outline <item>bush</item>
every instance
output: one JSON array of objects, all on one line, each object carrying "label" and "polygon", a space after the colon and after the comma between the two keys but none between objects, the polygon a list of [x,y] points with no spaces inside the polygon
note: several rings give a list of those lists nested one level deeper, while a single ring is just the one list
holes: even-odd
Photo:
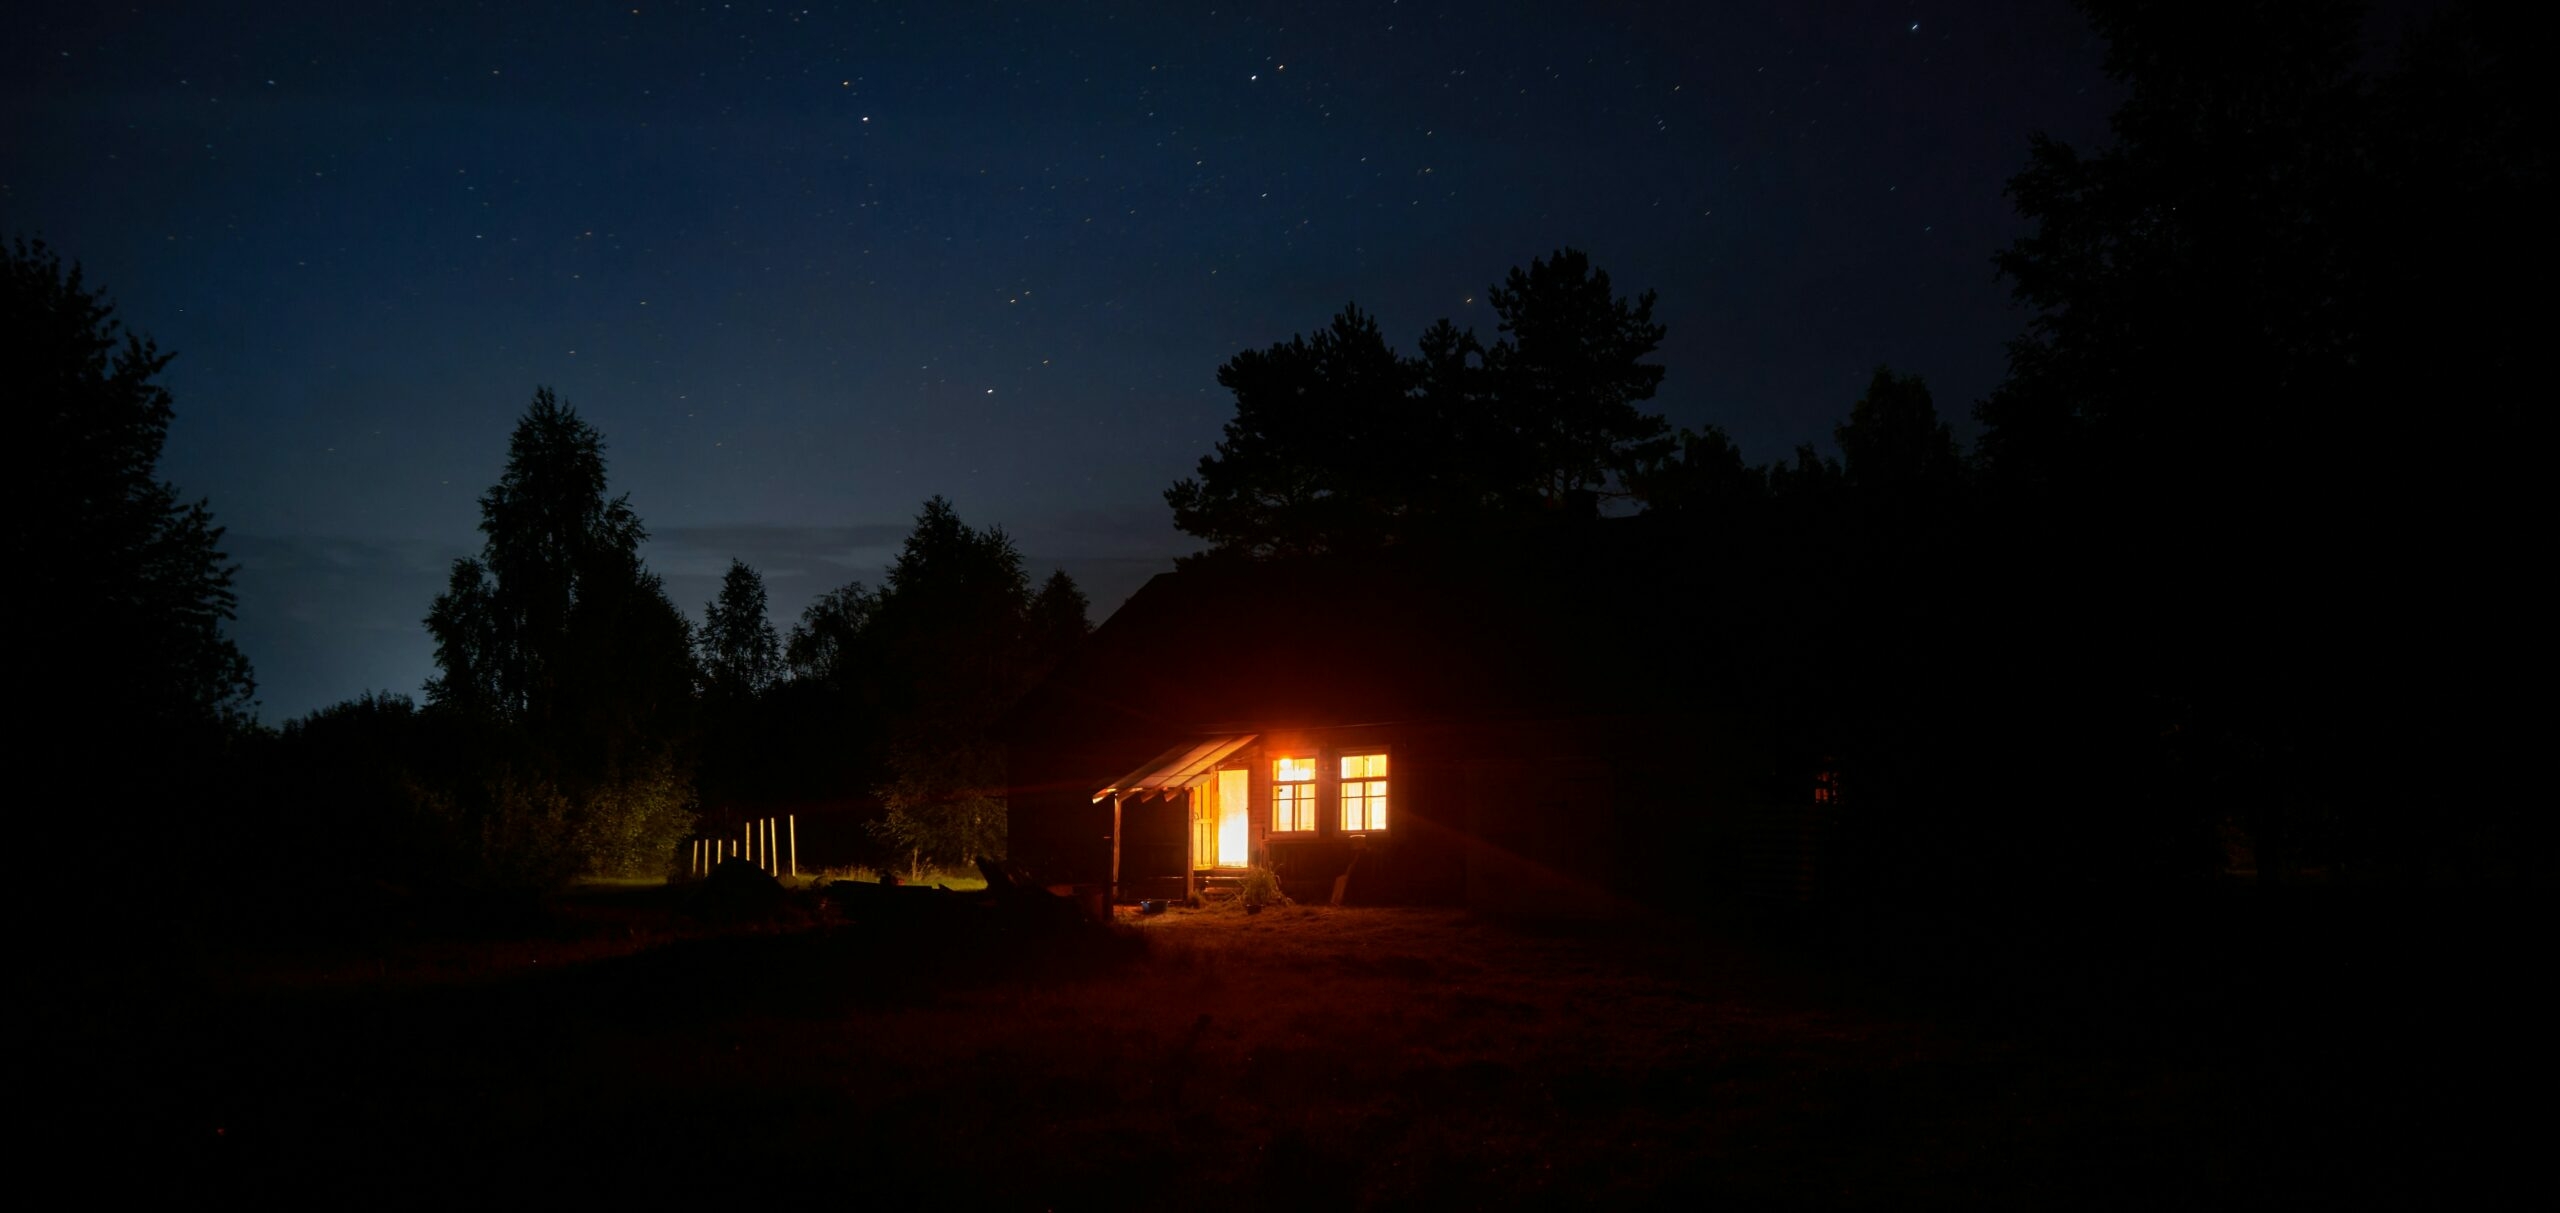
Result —
[{"label": "bush", "polygon": [[603,785],[588,796],[578,816],[575,845],[583,859],[585,875],[616,877],[658,876],[665,874],[679,846],[694,831],[693,787],[674,773],[671,764],[662,761],[652,770]]},{"label": "bush", "polygon": [[1238,885],[1237,898],[1240,903],[1248,907],[1291,904],[1274,873],[1268,868],[1254,867],[1249,869]]}]

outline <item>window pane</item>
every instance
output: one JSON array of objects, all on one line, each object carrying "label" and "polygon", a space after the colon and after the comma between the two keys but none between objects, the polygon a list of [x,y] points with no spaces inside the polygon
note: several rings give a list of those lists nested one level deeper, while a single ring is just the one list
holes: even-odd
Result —
[{"label": "window pane", "polygon": [[1274,761],[1274,780],[1284,782],[1310,781],[1314,778],[1315,759],[1311,758],[1282,757]]},{"label": "window pane", "polygon": [[1284,833],[1305,832],[1313,829],[1313,787],[1302,784],[1276,784],[1273,791],[1272,831]]}]

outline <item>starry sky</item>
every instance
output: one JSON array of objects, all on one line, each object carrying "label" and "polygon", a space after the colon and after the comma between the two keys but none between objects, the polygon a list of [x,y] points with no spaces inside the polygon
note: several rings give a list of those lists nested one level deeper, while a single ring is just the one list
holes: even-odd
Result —
[{"label": "starry sky", "polygon": [[1486,285],[1562,245],[1585,249],[1625,293],[1656,289],[1668,376],[1653,406],[1678,425],[1721,424],[1757,463],[1828,437],[1878,362],[1925,376],[1962,437],[2022,321],[1988,259],[2021,229],[2001,193],[2038,130],[2090,145],[2120,96],[2098,71],[2104,48],[2062,0],[1983,5],[1752,2],[1653,4],[683,4],[122,4],[15,5],[0,47],[0,233],[46,239],[176,359],[163,376],[178,409],[161,473],[211,503],[239,569],[236,639],[255,665],[270,724],[376,688],[415,693],[432,666],[421,621],[453,558],[477,551],[477,496],[498,477],[510,428],[538,385],[550,385],[605,434],[612,478],[653,532],[647,559],[697,617],[733,555],[764,573],[781,628],[821,590],[879,576],[925,497],[947,495],[971,524],[1004,526],[1038,578],[1062,566],[1089,590],[1098,620],[1195,542],[1174,531],[1160,493],[1209,450],[1232,407],[1213,375],[1227,356],[1321,326],[1347,301],[1373,312],[1399,349],[1439,316],[1493,335]]}]

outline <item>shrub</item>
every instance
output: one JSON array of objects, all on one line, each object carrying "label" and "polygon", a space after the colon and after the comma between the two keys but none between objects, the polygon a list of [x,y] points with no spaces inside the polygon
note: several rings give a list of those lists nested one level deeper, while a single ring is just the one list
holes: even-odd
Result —
[{"label": "shrub", "polygon": [[1237,895],[1238,901],[1248,907],[1291,904],[1271,869],[1257,866],[1249,869],[1239,882]]}]

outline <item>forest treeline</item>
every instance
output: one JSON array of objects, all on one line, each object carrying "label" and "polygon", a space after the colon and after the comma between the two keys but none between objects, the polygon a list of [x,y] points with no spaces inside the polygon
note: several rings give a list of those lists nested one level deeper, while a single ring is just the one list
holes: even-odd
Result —
[{"label": "forest treeline", "polygon": [[81,850],[122,866],[215,865],[231,880],[238,909],[281,911],[315,887],[481,908],[515,906],[578,875],[665,876],[687,838],[763,813],[823,808],[865,827],[837,848],[879,866],[951,865],[1003,850],[1002,758],[988,737],[997,716],[1089,630],[1086,597],[1062,570],[1035,589],[1015,543],[999,528],[973,528],[940,496],[925,502],[881,586],[852,582],[821,595],[783,637],[770,620],[761,576],[735,561],[697,620],[677,606],[641,556],[648,532],[626,496],[610,491],[603,435],[545,388],[537,391],[506,442],[502,474],[480,498],[480,553],[454,562],[446,591],[419,607],[436,662],[422,698],[371,692],[270,729],[255,721],[249,661],[222,632],[237,605],[211,510],[156,474],[173,406],[154,378],[167,362],[45,245],[19,240],[0,251],[0,337],[43,452],[20,481],[30,524],[12,532],[31,586],[11,607],[44,641],[25,652],[26,685],[44,704],[22,749],[37,786],[64,790],[79,808]]},{"label": "forest treeline", "polygon": [[2389,879],[2516,879],[2530,869],[2508,798],[2460,777],[2522,750],[2522,721],[2482,685],[2523,660],[2526,617],[2529,359],[2550,310],[2527,290],[2551,267],[2549,125],[2528,91],[2530,31],[2503,10],[2453,7],[2377,49],[2356,5],[2241,4],[2200,23],[2168,6],[2104,2],[2087,8],[2126,96],[2106,146],[2088,152],[2039,135],[2007,190],[2031,231],[1992,259],[2027,314],[2004,381],[1973,408],[1980,439],[1961,450],[1921,378],[1880,367],[1832,434],[1838,449],[1753,466],[1716,426],[1677,433],[1643,408],[1663,378],[1650,292],[1626,299],[1578,251],[1562,250],[1489,288],[1499,330],[1488,339],[1440,320],[1400,354],[1356,306],[1313,333],[1237,356],[1219,369],[1237,409],[1216,449],[1165,494],[1180,527],[1211,545],[1197,560],[1262,559],[1512,532],[1526,538],[1602,513],[1639,515],[1677,574],[1587,588],[1596,595],[1688,595],[1696,645],[1729,651],[1742,685],[1700,690],[1755,719],[1775,762],[1827,770],[1870,860],[1867,885],[1914,893],[2045,880],[2110,888],[2252,868],[2272,882],[2306,871]]},{"label": "forest treeline", "polygon": [[[1575,249],[1533,260],[1490,288],[1495,334],[1432,324],[1404,354],[1355,306],[1312,333],[1236,355],[1216,371],[1236,410],[1214,450],[1165,493],[1176,525],[1207,545],[1192,561],[1263,560],[1482,537],[1632,514],[1690,567],[1696,644],[1734,650],[1752,706],[1839,773],[1842,802],[1914,887],[1966,872],[2156,882],[2252,862],[2267,879],[2314,869],[2398,878],[2514,879],[2531,867],[2501,774],[2525,730],[2493,689],[2528,662],[2526,509],[2537,480],[2525,427],[2551,257],[2549,120],[2528,99],[2530,33],[2497,8],[2455,7],[2378,52],[2352,6],[2241,3],[2195,24],[2152,4],[2089,6],[2126,99],[2099,149],[2037,137],[2008,189],[2030,232],[1992,259],[2024,309],[2006,380],[1971,408],[1980,438],[1965,450],[1913,368],[1879,368],[1821,449],[1755,465],[1715,426],[1677,432],[1646,408],[1664,378],[1651,293],[1628,297]],[[547,392],[537,392],[482,503],[482,548],[423,611],[438,663],[422,702],[371,694],[269,731],[251,722],[249,664],[221,633],[235,606],[211,511],[156,476],[172,402],[152,380],[166,361],[46,248],[10,247],[0,317],[18,407],[37,422],[14,541],[32,701],[46,708],[24,743],[38,780],[94,808],[99,854],[469,887],[536,889],[580,872],[663,871],[682,837],[765,806],[860,801],[880,863],[950,861],[1002,848],[1002,755],[988,737],[1005,706],[1083,636],[1087,604],[1063,573],[1035,590],[1012,541],[930,500],[881,586],[844,585],[778,631],[754,570],[736,564],[697,622],[639,559],[644,526],[606,483],[602,436]]]},{"label": "forest treeline", "polygon": [[275,803],[319,832],[331,849],[382,857],[366,865],[428,888],[536,892],[580,876],[666,876],[696,834],[734,837],[741,822],[761,814],[817,810],[832,824],[867,827],[828,853],[885,868],[952,866],[1004,851],[1003,760],[989,736],[997,716],[1088,631],[1085,596],[1062,570],[1034,591],[1018,549],[1000,528],[974,529],[940,496],[927,501],[880,587],[853,582],[821,594],[784,638],[773,625],[761,575],[735,559],[698,620],[687,618],[640,559],[646,531],[625,496],[608,496],[603,436],[547,390],[539,390],[511,436],[504,475],[481,500],[483,553],[459,561],[425,618],[438,667],[419,705],[400,695],[367,695],[286,724],[265,748]]}]

